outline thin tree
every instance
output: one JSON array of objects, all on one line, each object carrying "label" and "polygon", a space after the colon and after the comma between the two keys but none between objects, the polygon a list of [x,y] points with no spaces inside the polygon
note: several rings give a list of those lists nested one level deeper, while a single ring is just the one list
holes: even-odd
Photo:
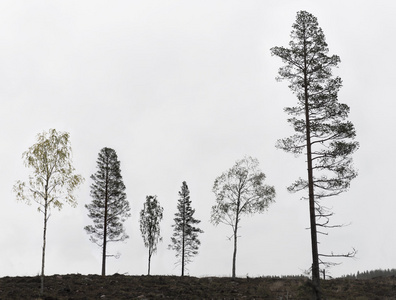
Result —
[{"label": "thin tree", "polygon": [[204,232],[193,225],[201,223],[201,221],[194,218],[195,209],[191,208],[190,192],[186,182],[183,181],[181,189],[179,192],[179,198],[177,206],[177,211],[174,218],[175,224],[173,225],[174,231],[169,248],[176,251],[176,256],[178,260],[177,264],[181,264],[181,276],[184,277],[185,265],[192,261],[192,257],[198,254],[198,250],[201,243],[197,235]]},{"label": "thin tree", "polygon": [[143,208],[140,213],[140,229],[141,233],[144,243],[145,247],[148,248],[148,275],[150,275],[151,263],[151,258],[154,253],[156,253],[157,249],[158,242],[162,241],[160,230],[160,222],[163,217],[163,209],[160,205],[157,199],[157,196],[146,196],[146,201]]},{"label": "thin tree", "polygon": [[45,259],[47,226],[51,213],[51,208],[61,209],[64,203],[68,203],[74,208],[77,204],[73,192],[84,180],[82,176],[74,174],[75,169],[72,165],[72,148],[69,140],[70,136],[68,132],[57,132],[54,128],[37,135],[37,143],[30,147],[22,156],[25,166],[33,169],[33,174],[29,176],[29,182],[25,182],[17,181],[13,188],[16,195],[17,200],[31,204],[32,200],[38,204],[38,211],[43,214],[43,239],[42,252],[41,275],[41,287],[40,294],[44,294]]},{"label": "thin tree", "polygon": [[257,213],[263,213],[268,207],[270,203],[274,202],[275,194],[275,187],[264,184],[265,174],[259,170],[259,164],[258,160],[251,157],[247,157],[236,162],[234,166],[215,179],[213,190],[216,197],[216,205],[212,206],[211,219],[211,223],[215,225],[222,223],[231,226],[233,234],[229,239],[233,238],[234,246],[232,261],[232,277],[236,277],[236,262],[237,248],[238,230],[240,227],[241,216],[246,215],[251,215]]},{"label": "thin tree", "polygon": [[120,162],[114,149],[104,147],[99,153],[97,163],[97,172],[90,177],[93,181],[90,194],[92,198],[92,202],[85,206],[88,210],[88,215],[92,220],[95,225],[89,225],[84,228],[90,236],[90,240],[102,248],[102,268],[101,275],[105,277],[106,271],[106,257],[115,255],[107,255],[107,249],[108,243],[123,241],[129,237],[126,233],[123,224],[130,215],[130,208],[125,191],[126,188],[121,175]]},{"label": "thin tree", "polygon": [[[336,55],[328,55],[328,48],[323,31],[319,26],[316,17],[306,11],[300,11],[293,26],[289,48],[275,47],[271,49],[272,54],[281,58],[286,65],[279,69],[279,80],[287,79],[290,83],[289,87],[297,97],[297,106],[285,108],[285,112],[291,116],[288,120],[296,132],[293,136],[278,141],[277,147],[291,153],[298,155],[305,152],[306,156],[308,174],[307,179],[299,179],[287,189],[291,192],[297,192],[303,190],[308,190],[309,207],[312,250],[312,277],[315,299],[322,299],[320,284],[320,255],[318,248],[317,227],[323,227],[327,228],[336,227],[329,224],[329,218],[333,213],[321,203],[321,200],[338,195],[349,188],[351,180],[355,178],[357,174],[353,167],[350,155],[358,149],[359,144],[354,141],[356,134],[353,124],[347,119],[350,108],[346,105],[338,102],[338,92],[342,85],[341,78],[332,76],[332,69],[338,65],[340,58]],[[329,256],[354,256],[355,250],[344,255],[326,255]]]}]

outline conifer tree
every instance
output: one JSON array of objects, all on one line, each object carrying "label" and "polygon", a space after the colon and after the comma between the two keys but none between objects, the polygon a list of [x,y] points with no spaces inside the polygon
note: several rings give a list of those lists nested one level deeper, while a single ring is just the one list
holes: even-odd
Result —
[{"label": "conifer tree", "polygon": [[340,58],[336,55],[328,55],[328,48],[323,31],[319,26],[316,17],[305,11],[300,11],[293,26],[289,48],[281,47],[275,47],[271,49],[272,54],[281,58],[285,65],[279,69],[279,80],[287,79],[290,83],[289,87],[297,97],[297,106],[285,108],[285,112],[292,116],[288,121],[293,127],[296,133],[290,137],[278,141],[277,147],[291,153],[298,155],[305,152],[307,164],[308,175],[306,179],[300,178],[287,189],[292,193],[308,189],[308,197],[303,197],[309,200],[310,223],[312,252],[312,277],[315,299],[323,299],[320,287],[320,256],[354,256],[355,250],[344,255],[322,255],[318,252],[318,248],[317,227],[326,228],[339,227],[339,225],[329,225],[329,218],[333,213],[322,204],[322,200],[338,195],[349,188],[351,180],[357,176],[357,172],[353,169],[351,154],[357,150],[359,145],[354,139],[356,135],[354,126],[347,118],[350,110],[347,104],[338,103],[338,92],[342,85],[341,78],[332,76],[332,69],[338,65]]},{"label": "conifer tree", "polygon": [[179,192],[179,198],[177,206],[177,211],[174,218],[175,224],[173,225],[174,231],[169,248],[176,251],[177,264],[181,264],[181,275],[183,278],[185,271],[185,266],[192,261],[192,257],[198,254],[198,249],[201,243],[198,237],[198,233],[203,233],[203,231],[194,225],[200,223],[200,220],[196,220],[193,216],[196,210],[191,207],[190,192],[188,188],[187,183],[183,181],[181,189]]},{"label": "conifer tree", "polygon": [[160,222],[163,217],[163,209],[160,205],[158,199],[157,201],[157,196],[146,196],[146,201],[143,208],[140,213],[140,228],[145,247],[148,248],[148,275],[150,275],[151,265],[151,258],[154,253],[156,253],[157,249],[158,242],[162,241],[160,229]]},{"label": "conifer tree", "polygon": [[89,212],[88,216],[93,220],[94,225],[89,225],[84,228],[90,236],[90,240],[102,248],[102,276],[106,275],[106,257],[111,256],[107,254],[107,247],[109,242],[114,242],[123,241],[128,238],[123,225],[125,221],[130,215],[130,208],[125,191],[125,186],[121,175],[120,164],[115,150],[105,147],[100,151],[97,162],[97,172],[91,176],[93,183],[91,186],[91,192],[92,202],[85,206]]}]

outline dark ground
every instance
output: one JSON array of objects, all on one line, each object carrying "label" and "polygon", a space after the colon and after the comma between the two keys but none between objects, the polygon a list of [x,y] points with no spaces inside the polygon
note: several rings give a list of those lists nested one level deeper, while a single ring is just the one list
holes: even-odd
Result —
[{"label": "dark ground", "polygon": [[[56,275],[46,277],[45,295],[41,298],[39,297],[40,277],[8,277],[0,278],[0,299],[66,299],[177,299],[265,299],[284,300],[311,299],[311,288],[308,280],[303,278],[225,278],[211,277],[207,278],[164,276],[128,276],[116,274],[111,276],[102,277],[97,275]],[[363,280],[351,279],[337,279],[321,281],[327,300],[346,300],[350,299],[357,300],[396,300],[396,276]]]}]

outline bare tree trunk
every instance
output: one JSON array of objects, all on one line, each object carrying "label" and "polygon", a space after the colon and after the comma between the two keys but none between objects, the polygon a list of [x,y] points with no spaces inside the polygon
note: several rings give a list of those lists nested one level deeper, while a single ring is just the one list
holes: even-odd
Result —
[{"label": "bare tree trunk", "polygon": [[184,233],[183,235],[183,239],[182,244],[183,242],[182,249],[182,270],[181,274],[182,278],[184,276],[185,260],[185,251],[184,246],[185,248],[184,241]]},{"label": "bare tree trunk", "polygon": [[150,270],[151,266],[150,268],[151,262],[151,252],[149,248],[148,264],[148,276],[150,276]]},{"label": "bare tree trunk", "polygon": [[[307,155],[308,175],[309,202],[310,220],[311,241],[312,249],[312,281],[314,289],[314,293],[316,300],[322,300],[321,294],[319,264],[318,247],[317,236],[316,219],[315,206],[314,191],[313,178],[312,155],[311,145],[310,126],[309,104],[308,99],[309,95],[308,90],[308,80],[306,55],[305,53],[304,60],[304,72],[305,106],[306,132]],[[306,46],[304,41],[304,50],[306,54]]]},{"label": "bare tree trunk", "polygon": [[107,247],[106,238],[106,228],[104,231],[103,245],[102,254],[102,268],[101,275],[104,276],[105,276],[106,272],[106,245]]},{"label": "bare tree trunk", "polygon": [[103,238],[102,257],[102,270],[101,275],[104,276],[105,276],[106,272],[106,254],[107,248],[106,250],[107,244],[107,201],[106,199],[105,205],[105,209],[104,226],[104,234]]},{"label": "bare tree trunk", "polygon": [[239,216],[239,199],[238,201],[236,217],[234,232],[234,246],[233,257],[232,274],[232,278],[235,278],[236,276],[236,264],[237,246],[237,235]]},{"label": "bare tree trunk", "polygon": [[43,238],[42,255],[42,259],[41,278],[41,285],[40,294],[43,295],[44,293],[44,280],[45,272],[44,274],[45,264],[45,258],[46,240],[47,223],[48,219],[48,206],[47,199],[45,199],[44,210],[44,219]]},{"label": "bare tree trunk", "polygon": [[185,222],[186,218],[185,213],[185,204],[184,202],[183,209],[183,216],[182,233],[182,271],[181,275],[182,277],[184,276],[185,258]]},{"label": "bare tree trunk", "polygon": [[107,244],[107,229],[108,209],[108,171],[106,171],[106,176],[105,195],[104,222],[104,229],[103,240],[102,259],[102,271],[101,275],[104,276],[105,276],[106,272],[106,254],[107,248],[106,250]]},{"label": "bare tree trunk", "polygon": [[234,248],[233,257],[232,274],[232,278],[235,278],[236,276],[236,264],[237,246],[237,232],[239,224],[239,218],[240,200],[240,191],[238,191],[238,198],[236,212],[236,217],[234,231]]},{"label": "bare tree trunk", "polygon": [[233,256],[232,273],[232,278],[235,278],[236,276],[236,262],[237,246],[237,229],[236,227],[234,234],[234,247]]}]

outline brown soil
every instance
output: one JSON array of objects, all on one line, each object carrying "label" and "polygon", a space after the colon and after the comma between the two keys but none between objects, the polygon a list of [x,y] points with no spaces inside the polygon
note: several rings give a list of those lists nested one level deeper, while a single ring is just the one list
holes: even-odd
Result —
[{"label": "brown soil", "polygon": [[[45,295],[39,298],[40,277],[8,277],[0,278],[0,299],[70,299],[168,299],[269,299],[284,300],[311,299],[311,289],[309,280],[302,278],[223,278],[213,277],[205,278],[166,276],[126,276],[117,274],[104,277],[96,275],[56,275],[46,277]],[[396,300],[396,278],[392,276],[366,280],[346,279],[338,279],[322,281],[324,293],[327,300],[346,300],[350,299],[359,300]]]}]

